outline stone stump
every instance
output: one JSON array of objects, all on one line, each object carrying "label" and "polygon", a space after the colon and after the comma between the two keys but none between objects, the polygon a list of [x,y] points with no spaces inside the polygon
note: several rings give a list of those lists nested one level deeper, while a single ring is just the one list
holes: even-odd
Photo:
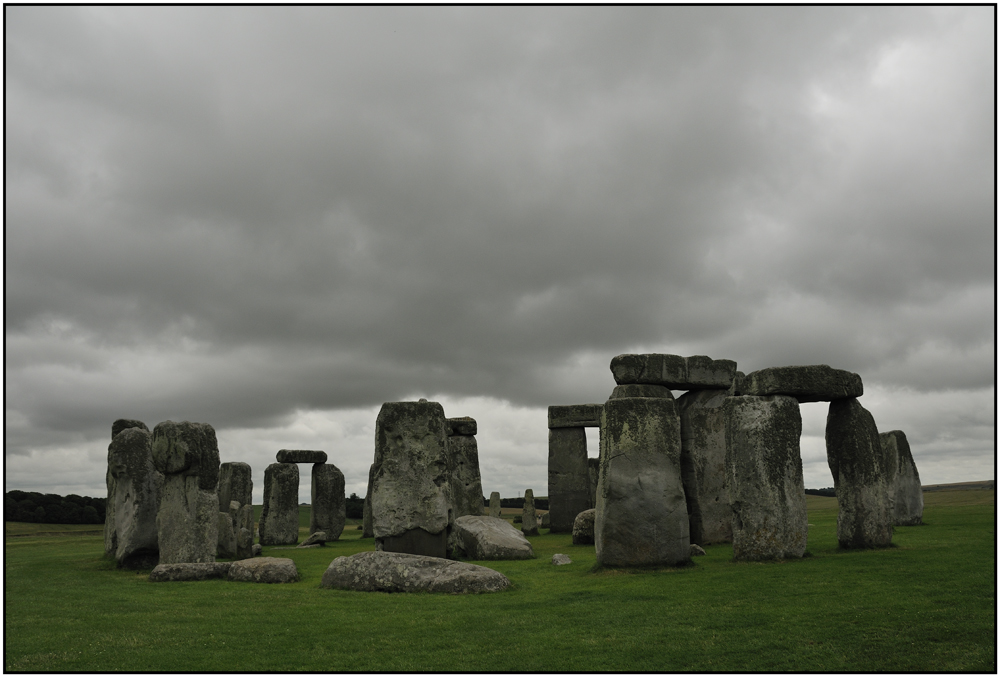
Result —
[{"label": "stone stump", "polygon": [[682,474],[689,518],[691,542],[701,545],[732,541],[732,515],[726,487],[726,411],[724,407],[729,390],[691,390],[678,399],[678,406],[681,412]]},{"label": "stone stump", "polygon": [[572,543],[575,545],[585,545],[594,544],[594,529],[596,509],[590,509],[580,513],[575,519],[572,536]]},{"label": "stone stump", "polygon": [[886,547],[891,543],[893,528],[893,516],[890,501],[890,481],[885,454],[874,419],[855,397],[831,401],[826,430],[826,442],[828,461],[832,473],[839,508],[837,526],[838,542],[842,548],[871,548]]},{"label": "stone stump", "polygon": [[914,462],[907,439],[903,431],[895,430],[880,434],[880,441],[888,461],[895,460],[895,471],[890,491],[893,507],[893,525],[898,526],[912,526],[922,524],[923,498],[922,487],[917,469]]},{"label": "stone stump", "polygon": [[[105,556],[109,558],[115,558],[117,550],[117,536],[114,505],[116,492],[115,481],[109,466],[106,475],[107,498],[106,503],[106,518],[104,532],[104,546]],[[148,427],[141,421],[130,419],[118,419],[112,423],[112,440],[122,431],[129,428],[136,427],[148,431]]]},{"label": "stone stump", "polygon": [[466,515],[483,515],[483,494],[476,437],[477,427],[475,419],[468,417],[446,419],[447,440],[453,468],[451,482],[454,518]]},{"label": "stone stump", "polygon": [[571,533],[574,517],[580,512],[591,507],[590,474],[588,463],[586,433],[583,427],[549,428],[548,463],[548,489],[550,525],[551,533]]},{"label": "stone stump", "polygon": [[247,463],[237,462],[229,462],[220,464],[218,492],[219,502],[219,511],[229,513],[231,501],[235,501],[242,505],[252,504],[252,491],[253,487],[251,467]]},{"label": "stone stump", "polygon": [[524,502],[522,510],[522,525],[521,530],[524,535],[529,536],[536,536],[539,534],[532,489],[526,489],[524,497]]},{"label": "stone stump", "polygon": [[363,511],[362,538],[370,538],[374,537],[371,510],[371,502],[374,477],[376,466],[372,464],[369,470],[369,476],[366,495],[364,501]]},{"label": "stone stump", "polygon": [[260,545],[289,545],[298,543],[298,501],[299,471],[296,463],[273,463],[265,469],[263,506],[259,521]]},{"label": "stone stump", "polygon": [[115,548],[113,555],[118,566],[124,568],[150,568],[157,565],[159,558],[158,533],[156,520],[164,479],[154,466],[152,458],[151,433],[143,426],[125,428],[115,435],[108,449],[108,475],[112,480],[113,493],[106,508],[112,515],[114,537],[112,541]]},{"label": "stone stump", "polygon": [[219,505],[217,491],[220,464],[218,446],[214,429],[208,424],[200,423],[164,421],[155,426],[152,436],[152,457],[155,468],[165,476],[156,520],[157,526],[160,564],[214,562],[218,545]]},{"label": "stone stump", "polygon": [[807,538],[807,518],[800,450],[801,418],[798,402],[793,396],[731,396],[727,401],[726,483],[732,512],[733,560],[762,560],[801,557],[805,554]]},{"label": "stone stump", "polygon": [[343,474],[334,464],[318,463],[312,467],[311,490],[310,533],[325,532],[327,541],[337,541],[343,531],[346,521],[345,478]]},{"label": "stone stump", "polygon": [[604,566],[624,567],[654,565],[679,565],[690,560],[689,525],[681,474],[681,450],[680,419],[673,396],[666,391],[663,397],[627,398],[609,399],[602,409],[601,430],[600,471],[594,533],[597,564]]},{"label": "stone stump", "polygon": [[501,514],[501,500],[499,492],[492,492],[490,497],[489,506],[489,516],[491,517],[500,518]]},{"label": "stone stump", "polygon": [[237,540],[234,522],[229,512],[218,512],[218,536],[216,557],[224,559],[231,559],[236,557],[237,551]]}]

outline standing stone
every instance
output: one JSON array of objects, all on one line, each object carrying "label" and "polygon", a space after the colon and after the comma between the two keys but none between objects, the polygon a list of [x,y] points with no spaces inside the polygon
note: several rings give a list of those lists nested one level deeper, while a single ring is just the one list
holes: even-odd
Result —
[{"label": "standing stone", "polygon": [[673,396],[656,398],[632,398],[610,399],[604,405],[601,424],[600,472],[594,532],[597,563],[604,566],[678,565],[690,560],[689,525],[681,474],[681,448],[680,419]]},{"label": "standing stone", "polygon": [[590,500],[591,507],[596,507],[596,503],[597,487],[599,479],[599,473],[600,461],[599,457],[588,457],[588,467],[590,479],[590,484],[591,502]]},{"label": "standing stone", "polygon": [[254,522],[253,507],[250,503],[238,507],[235,514],[234,525],[236,532],[236,559],[246,559],[253,556]]},{"label": "standing stone", "polygon": [[575,428],[549,428],[548,465],[548,492],[551,529],[551,533],[571,533],[574,517],[580,512],[590,507],[591,498],[586,436],[585,429],[581,427]]},{"label": "standing stone", "polygon": [[798,401],[790,396],[743,396],[727,398],[726,457],[726,483],[732,512],[733,560],[760,560],[802,557],[805,553],[807,537],[807,516],[800,450],[801,418]]},{"label": "standing stone", "polygon": [[880,434],[880,440],[887,460],[895,460],[895,472],[890,492],[893,499],[893,525],[898,526],[912,526],[922,524],[923,499],[922,494],[922,487],[917,469],[914,462],[907,439],[903,431],[895,430]]},{"label": "standing stone", "polygon": [[165,476],[156,520],[161,564],[201,562],[214,562],[218,545],[219,506],[217,492],[220,462],[215,432],[210,424],[166,421],[155,425],[152,438],[152,457],[155,468]]},{"label": "standing stone", "polygon": [[732,541],[732,510],[729,504],[725,469],[726,447],[726,411],[724,407],[728,394],[728,390],[699,390],[687,392],[677,400],[681,414],[682,474],[690,525],[690,539],[692,543],[703,545]]},{"label": "standing stone", "polygon": [[[117,550],[117,536],[114,507],[116,491],[114,478],[109,467],[106,473],[107,498],[106,503],[106,519],[104,533],[105,556],[109,558],[115,558]],[[112,423],[112,440],[121,431],[129,428],[136,427],[148,431],[147,426],[141,421],[130,419],[118,419]]]},{"label": "standing stone", "polygon": [[524,502],[522,510],[522,525],[521,530],[524,535],[529,536],[536,536],[539,534],[532,489],[526,489],[524,497]]},{"label": "standing stone", "polygon": [[153,465],[150,432],[144,426],[123,428],[113,439],[108,449],[108,473],[112,480],[114,493],[107,505],[114,515],[114,556],[118,566],[125,568],[153,568],[158,563],[159,551],[156,519],[164,478]]},{"label": "standing stone", "polygon": [[371,538],[374,536],[372,519],[371,506],[372,492],[376,467],[375,464],[371,464],[369,472],[369,476],[366,495],[364,500],[363,513],[363,529],[362,538]]},{"label": "standing stone", "polygon": [[297,543],[299,526],[298,505],[299,469],[295,463],[273,463],[265,469],[263,506],[259,521],[260,545],[288,545]]},{"label": "standing stone", "polygon": [[252,492],[253,486],[251,468],[248,464],[240,462],[227,462],[220,465],[218,490],[219,504],[219,511],[228,512],[232,501],[236,501],[241,505],[252,504]]},{"label": "standing stone", "polygon": [[452,471],[446,435],[444,410],[439,403],[423,401],[415,402],[389,402],[383,404],[376,421],[375,473],[372,494],[372,512],[373,530],[377,548],[384,551],[441,557],[447,556],[449,530],[453,521]]},{"label": "standing stone", "polygon": [[452,465],[451,487],[453,498],[453,512],[454,518],[466,515],[474,515],[479,516],[483,514],[483,492],[480,471],[477,440],[474,435],[477,428],[476,421],[470,417],[446,419],[446,425],[449,435],[447,439]]},{"label": "standing stone", "polygon": [[490,497],[489,506],[489,516],[491,517],[500,518],[501,514],[501,500],[499,492],[492,492]]},{"label": "standing stone", "polygon": [[590,509],[580,513],[575,519],[572,536],[572,543],[575,545],[583,545],[594,544],[595,540],[594,535],[594,528],[596,513],[596,509]]},{"label": "standing stone", "polygon": [[854,398],[831,401],[825,430],[828,461],[833,477],[839,510],[837,524],[838,542],[842,548],[876,548],[891,545],[893,517],[889,494],[890,482],[887,472],[885,455],[875,422],[871,414]]},{"label": "standing stone", "polygon": [[346,519],[345,478],[343,474],[334,464],[318,463],[313,466],[311,480],[311,494],[310,533],[325,532],[327,541],[337,541],[344,529]]},{"label": "standing stone", "polygon": [[232,517],[229,512],[218,512],[218,542],[216,556],[225,559],[231,559],[236,557],[237,551],[237,539]]}]

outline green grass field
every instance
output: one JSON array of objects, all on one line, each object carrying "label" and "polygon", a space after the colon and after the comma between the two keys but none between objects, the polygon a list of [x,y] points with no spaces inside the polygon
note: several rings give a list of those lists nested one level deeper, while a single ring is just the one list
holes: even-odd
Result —
[{"label": "green grass field", "polygon": [[[119,571],[102,556],[102,538],[57,525],[5,525],[5,671],[189,671],[432,671],[543,672],[653,671],[996,672],[995,583],[995,493],[987,490],[926,493],[925,526],[896,528],[893,548],[877,551],[841,551],[836,547],[836,500],[809,496],[809,556],[799,561],[732,563],[730,546],[709,546],[693,566],[676,569],[596,572],[593,546],[573,546],[569,535],[543,535],[531,538],[538,559],[513,562],[478,562],[505,573],[514,585],[503,593],[465,596],[369,593],[319,589],[321,574],[334,557],[374,549],[351,520],[341,539],[321,549],[264,549],[264,555],[294,558],[302,578],[297,584],[263,585],[214,581],[151,584],[146,572]],[[557,568],[549,562],[554,552],[568,553],[574,563]]]}]

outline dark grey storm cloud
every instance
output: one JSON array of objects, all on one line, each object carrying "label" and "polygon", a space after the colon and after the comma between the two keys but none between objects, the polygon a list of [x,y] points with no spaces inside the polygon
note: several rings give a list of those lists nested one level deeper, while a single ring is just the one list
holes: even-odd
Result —
[{"label": "dark grey storm cloud", "polygon": [[744,371],[781,364],[826,363],[860,372],[870,387],[913,394],[946,391],[973,403],[987,427],[967,440],[987,474],[992,468],[995,327],[995,130],[994,9],[990,7],[545,7],[6,7],[5,12],[5,281],[6,453],[35,459],[20,481],[31,483],[50,450],[105,446],[111,420],[123,416],[204,419],[220,429],[276,430],[314,412],[358,411],[417,393],[488,400],[528,409],[607,397],[610,357],[637,349],[734,358]]}]

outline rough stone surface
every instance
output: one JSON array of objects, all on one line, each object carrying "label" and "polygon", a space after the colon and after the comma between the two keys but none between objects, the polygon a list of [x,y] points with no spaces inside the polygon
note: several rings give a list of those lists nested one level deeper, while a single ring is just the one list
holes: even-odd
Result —
[{"label": "rough stone surface", "polygon": [[664,398],[624,398],[607,401],[604,406],[601,429],[600,472],[594,530],[596,556],[599,565],[612,566],[676,565],[688,562],[690,558],[688,520],[681,475],[681,448],[680,419],[675,400]]},{"label": "rough stone surface", "polygon": [[471,417],[457,417],[455,418],[447,418],[445,421],[446,435],[451,436],[475,436],[477,433],[477,421]]},{"label": "rough stone surface", "polygon": [[524,497],[524,502],[522,510],[522,525],[521,530],[524,535],[529,536],[538,536],[538,524],[534,504],[533,493],[533,489],[526,489]]},{"label": "rough stone surface", "polygon": [[576,405],[553,405],[548,407],[548,428],[556,428],[599,427],[602,404],[578,404]]},{"label": "rough stone surface", "polygon": [[727,398],[726,481],[730,505],[733,511],[733,560],[761,560],[801,557],[805,554],[807,534],[807,518],[800,450],[801,418],[798,401],[790,396],[742,396]]},{"label": "rough stone surface", "polygon": [[133,419],[118,419],[112,423],[112,440],[119,433],[126,429],[133,428],[138,428],[147,432],[149,432],[149,430],[145,423],[139,420]]},{"label": "rough stone surface", "polygon": [[893,506],[893,525],[898,526],[912,526],[922,524],[923,500],[923,492],[918,472],[913,459],[907,439],[903,431],[895,430],[880,434],[880,439],[887,461],[895,460],[895,471],[890,493]]},{"label": "rough stone surface", "polygon": [[376,467],[373,463],[369,470],[369,476],[366,494],[364,499],[362,529],[363,531],[362,538],[371,538],[374,536],[371,510],[371,502],[373,485]]},{"label": "rough stone surface", "polygon": [[260,557],[262,553],[262,546],[258,543],[252,545],[252,557]]},{"label": "rough stone surface", "polygon": [[691,544],[691,557],[698,556],[702,556],[706,555],[706,551],[700,546],[696,544]]},{"label": "rough stone surface", "polygon": [[453,520],[453,502],[451,486],[452,467],[447,442],[444,411],[438,402],[390,402],[383,404],[376,421],[375,472],[372,493],[372,511],[373,531],[377,544],[384,549],[399,552],[413,552],[409,550],[393,550],[436,539],[415,538],[421,531],[432,537],[443,534],[446,543],[448,530]]},{"label": "rough stone surface", "polygon": [[574,518],[580,512],[591,507],[590,476],[588,465],[586,432],[583,427],[576,428],[555,428],[549,430],[548,463],[548,491],[550,522],[551,533],[571,533]]},{"label": "rough stone surface", "polygon": [[164,478],[152,464],[151,435],[144,425],[124,428],[114,437],[108,449],[108,472],[113,490],[108,506],[113,515],[114,539],[115,550],[112,554],[118,566],[125,568],[150,568],[159,562],[158,534],[156,520]]},{"label": "rough stone surface", "polygon": [[279,450],[276,455],[276,461],[279,463],[302,463],[313,464],[326,463],[328,458],[325,451],[313,450]]},{"label": "rough stone surface", "polygon": [[499,492],[492,492],[490,497],[489,506],[489,516],[495,518],[500,518],[501,512],[501,500]]},{"label": "rough stone surface", "polygon": [[677,400],[681,415],[682,458],[682,474],[689,518],[690,542],[702,545],[732,541],[732,510],[729,504],[725,469],[726,447],[726,410],[724,406],[728,396],[728,390],[701,390],[687,392]]},{"label": "rough stone surface", "polygon": [[330,542],[338,540],[344,529],[346,519],[345,476],[334,464],[319,463],[312,466],[311,479],[310,533],[324,532]]},{"label": "rough stone surface", "polygon": [[659,385],[637,384],[616,385],[608,399],[617,399],[633,397],[659,397],[673,399],[673,394],[669,388]]},{"label": "rough stone surface", "polygon": [[549,513],[547,512],[543,514],[542,513],[539,525],[542,528],[550,529],[550,520]]},{"label": "rough stone surface", "polygon": [[454,530],[460,546],[456,553],[468,559],[479,560],[506,560],[529,559],[534,557],[532,546],[523,533],[506,521],[496,517],[467,515],[455,519]]},{"label": "rough stone surface", "polygon": [[229,511],[231,502],[235,501],[242,505],[252,504],[252,493],[253,487],[251,467],[247,463],[237,462],[227,462],[220,465],[218,486],[219,510],[223,512]]},{"label": "rough stone surface", "polygon": [[596,509],[589,509],[578,514],[574,521],[572,536],[572,543],[575,545],[586,545],[595,543],[594,534],[594,526]]},{"label": "rough stone surface", "polygon": [[218,512],[218,542],[216,556],[225,559],[231,559],[236,557],[237,551],[237,540],[236,533],[231,515],[227,512]]},{"label": "rough stone surface", "polygon": [[[599,472],[600,462],[599,457],[588,457],[588,467],[590,478],[590,492],[591,494],[590,507],[596,507],[596,501],[597,487],[599,479]],[[548,526],[546,523],[541,526]]]},{"label": "rough stone surface", "polygon": [[551,561],[553,565],[559,566],[569,564],[573,563],[572,562],[571,558],[564,554],[558,553],[553,555]]},{"label": "rough stone surface", "polygon": [[260,544],[265,545],[290,545],[298,542],[298,498],[299,476],[298,466],[293,463],[274,463],[265,468],[263,505],[259,520]]},{"label": "rough stone surface", "polygon": [[681,357],[676,355],[658,354],[623,354],[611,359],[611,370],[617,385],[638,384],[661,385],[673,390],[688,390],[730,388],[736,371],[736,363],[731,360],[714,360],[706,356]]},{"label": "rough stone surface", "polygon": [[201,423],[164,421],[155,426],[152,437],[152,457],[155,468],[165,476],[156,520],[158,536],[159,560],[160,564],[204,562],[214,562],[218,545],[219,501],[216,493],[220,467],[218,446],[214,429],[210,425]]},{"label": "rough stone surface", "polygon": [[376,551],[335,558],[324,574],[320,586],[324,588],[348,589],[372,592],[431,592],[457,594],[497,592],[506,589],[510,584],[509,580],[500,573],[486,567],[439,558],[391,552]]},{"label": "rough stone surface", "polygon": [[306,547],[310,547],[315,545],[324,546],[328,539],[326,532],[318,531],[312,533],[304,542],[297,547],[301,548]]},{"label": "rough stone surface", "polygon": [[863,382],[858,374],[843,370],[834,369],[826,365],[809,365],[766,368],[746,375],[742,387],[745,395],[761,396],[776,395],[785,395],[794,397],[800,402],[833,401],[840,399],[860,397],[863,393]]},{"label": "rough stone surface", "polygon": [[262,557],[258,557],[251,559],[243,560],[231,563],[228,574],[228,580],[239,582],[268,583],[289,583],[297,581],[299,577],[297,569],[293,560],[288,558]]},{"label": "rough stone surface", "polygon": [[234,510],[231,510],[234,520],[234,527],[236,531],[236,559],[246,559],[253,556],[254,522],[253,506],[250,503],[245,505],[239,506]]},{"label": "rough stone surface", "polygon": [[827,420],[826,441],[828,462],[833,476],[838,505],[837,535],[840,546],[844,548],[875,548],[890,546],[893,532],[893,509],[890,503],[890,488],[892,484],[888,471],[885,453],[873,416],[854,398],[831,401]]},{"label": "rough stone surface", "polygon": [[[106,503],[106,519],[104,533],[105,556],[109,558],[115,558],[117,550],[117,536],[114,505],[116,492],[115,480],[109,467],[106,473],[107,498]],[[149,432],[147,426],[141,421],[130,419],[118,419],[112,423],[112,440],[121,431],[135,426]]]},{"label": "rough stone surface", "polygon": [[226,578],[232,563],[226,562],[206,562],[202,563],[178,563],[160,564],[154,567],[148,579],[152,582],[193,581],[207,580],[214,578]]},{"label": "rough stone surface", "polygon": [[465,515],[483,515],[483,491],[481,479],[477,442],[475,437],[468,435],[454,435],[447,438],[452,467],[451,484],[453,503],[453,519]]}]

